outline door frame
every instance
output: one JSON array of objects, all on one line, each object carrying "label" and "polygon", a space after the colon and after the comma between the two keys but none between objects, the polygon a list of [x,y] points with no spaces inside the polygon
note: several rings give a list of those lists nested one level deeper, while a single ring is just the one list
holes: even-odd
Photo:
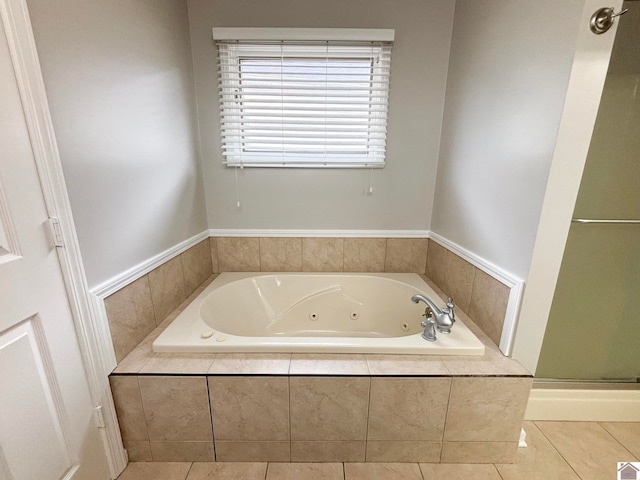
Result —
[{"label": "door frame", "polygon": [[63,246],[56,249],[64,280],[92,400],[95,408],[96,426],[101,431],[104,447],[112,478],[116,478],[126,467],[128,460],[123,447],[108,378],[115,359],[108,325],[100,314],[99,307],[90,295],[66,186],[31,23],[26,0],[0,0],[0,16],[5,30],[34,157],[49,218],[58,218]]},{"label": "door frame", "polygon": [[596,35],[590,31],[589,22],[591,15],[600,8],[612,6],[617,12],[621,9],[623,0],[614,0],[607,2],[600,0],[586,0],[579,30],[574,58],[543,203],[527,283],[524,294],[514,343],[513,358],[518,360],[529,370],[535,374],[570,227],[572,217],[597,115],[617,29],[618,21],[606,34]]}]

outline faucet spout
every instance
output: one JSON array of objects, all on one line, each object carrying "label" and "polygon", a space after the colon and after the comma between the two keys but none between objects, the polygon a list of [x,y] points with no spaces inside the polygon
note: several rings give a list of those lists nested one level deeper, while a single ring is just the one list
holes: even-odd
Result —
[{"label": "faucet spout", "polygon": [[417,294],[413,296],[412,295],[411,300],[415,303],[417,304],[421,301],[425,303],[432,311],[434,315],[438,315],[442,313],[442,312],[429,298],[425,296],[420,294]]}]

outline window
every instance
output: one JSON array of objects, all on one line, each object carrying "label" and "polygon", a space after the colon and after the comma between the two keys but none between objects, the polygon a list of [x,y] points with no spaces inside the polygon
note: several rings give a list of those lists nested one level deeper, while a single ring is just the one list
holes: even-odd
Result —
[{"label": "window", "polygon": [[372,41],[323,41],[306,40],[218,40],[221,132],[224,163],[228,166],[282,167],[383,167],[385,160],[386,132],[391,46],[390,42]]}]

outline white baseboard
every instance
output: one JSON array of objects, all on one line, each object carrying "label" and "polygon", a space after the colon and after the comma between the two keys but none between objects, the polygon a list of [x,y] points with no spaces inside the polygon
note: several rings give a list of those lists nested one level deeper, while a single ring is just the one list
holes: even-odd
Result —
[{"label": "white baseboard", "polygon": [[90,289],[90,293],[99,298],[105,298],[141,277],[202,241],[209,237],[209,231],[206,230],[180,243],[133,267]]},{"label": "white baseboard", "polygon": [[281,237],[298,238],[302,237],[337,238],[429,238],[429,230],[317,230],[295,229],[210,229],[208,234],[212,237]]},{"label": "white baseboard", "polygon": [[640,390],[589,390],[567,389],[534,389],[531,392],[525,415],[525,420],[576,421],[605,421],[640,422]]}]

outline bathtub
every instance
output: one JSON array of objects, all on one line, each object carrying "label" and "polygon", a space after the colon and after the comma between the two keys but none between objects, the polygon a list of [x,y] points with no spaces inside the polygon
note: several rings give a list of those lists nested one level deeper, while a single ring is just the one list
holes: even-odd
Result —
[{"label": "bathtub", "polygon": [[153,352],[269,352],[292,353],[322,352],[329,353],[373,353],[459,355],[483,355],[484,344],[458,319],[449,335],[438,333],[436,342],[425,341],[421,336],[424,304],[415,304],[410,299],[416,292],[425,295],[440,305],[444,304],[434,291],[416,274],[257,273],[222,273],[175,319],[153,343]]}]

